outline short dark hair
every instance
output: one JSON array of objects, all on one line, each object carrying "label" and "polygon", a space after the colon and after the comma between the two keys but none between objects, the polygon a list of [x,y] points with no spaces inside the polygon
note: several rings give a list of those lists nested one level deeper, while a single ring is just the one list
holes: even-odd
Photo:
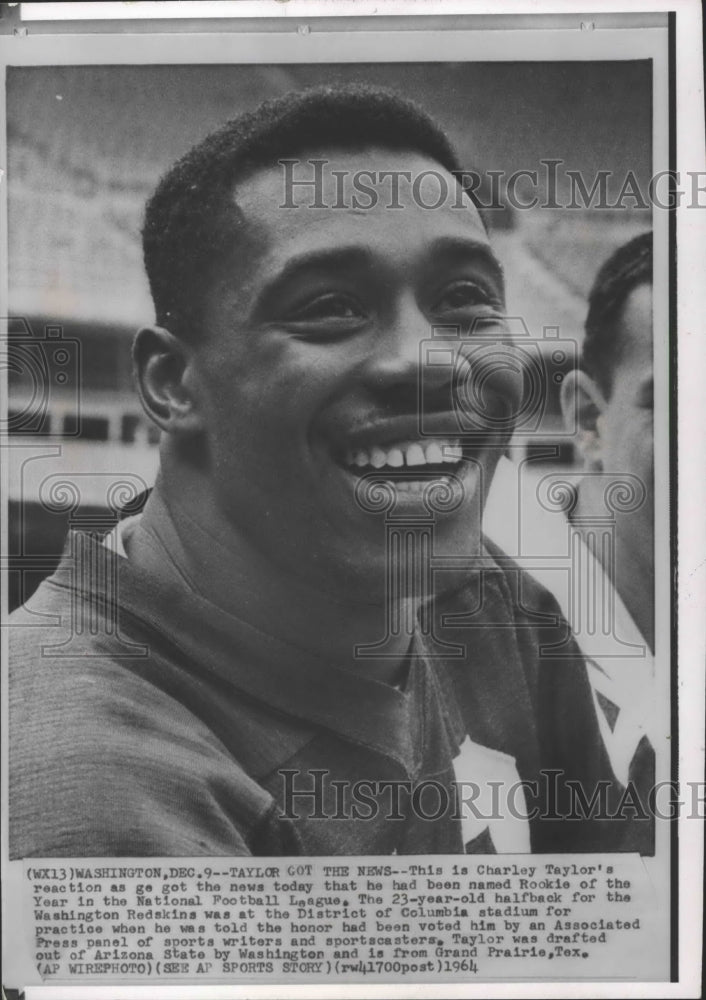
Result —
[{"label": "short dark hair", "polygon": [[646,232],[621,245],[602,266],[597,275],[589,295],[589,305],[582,348],[580,365],[596,382],[605,396],[609,397],[612,390],[612,368],[620,349],[618,322],[621,311],[630,293],[641,284],[653,283],[652,232]]},{"label": "short dark hair", "polygon": [[[230,121],[195,146],[165,174],[147,204],[142,233],[144,260],[156,311],[157,323],[184,337],[198,318],[204,294],[214,273],[215,262],[234,249],[243,220],[233,197],[234,186],[261,167],[276,164],[279,159],[301,156],[323,145],[343,151],[373,146],[425,154],[451,172],[462,173],[456,154],[444,131],[417,105],[389,90],[360,86],[320,87],[292,93],[262,103],[259,107]],[[478,205],[471,190],[468,196]]]}]

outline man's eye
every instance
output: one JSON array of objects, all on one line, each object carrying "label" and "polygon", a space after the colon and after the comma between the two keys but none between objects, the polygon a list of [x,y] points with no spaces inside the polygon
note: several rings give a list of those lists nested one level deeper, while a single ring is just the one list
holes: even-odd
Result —
[{"label": "man's eye", "polygon": [[485,306],[495,309],[499,309],[501,304],[497,296],[487,289],[474,282],[464,280],[455,282],[448,287],[444,291],[438,298],[435,304],[435,311],[439,313],[451,312],[479,306]]},{"label": "man's eye", "polygon": [[349,296],[336,293],[330,293],[318,297],[295,310],[290,317],[293,322],[320,322],[328,320],[359,320],[365,318],[365,314],[361,307]]}]

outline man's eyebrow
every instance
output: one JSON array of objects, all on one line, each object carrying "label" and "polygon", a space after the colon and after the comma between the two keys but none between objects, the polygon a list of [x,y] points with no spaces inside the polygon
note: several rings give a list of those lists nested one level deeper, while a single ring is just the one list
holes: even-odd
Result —
[{"label": "man's eyebrow", "polygon": [[[348,267],[359,267],[372,266],[374,262],[374,253],[369,247],[356,245],[346,247],[324,248],[306,251],[286,261],[267,283],[271,287],[287,281],[291,277],[305,270],[336,270]],[[430,254],[435,260],[439,257],[464,257],[468,259],[477,259],[490,270],[500,285],[504,288],[504,274],[502,266],[489,245],[483,242],[459,237],[441,237],[430,246]]]},{"label": "man's eyebrow", "polygon": [[280,291],[307,272],[319,272],[329,274],[339,273],[352,268],[362,269],[372,267],[373,257],[372,252],[366,247],[357,245],[348,247],[321,248],[303,252],[286,260],[279,268],[276,263],[271,274],[267,275],[263,284],[257,293],[253,306],[255,315],[267,308]]},{"label": "man's eyebrow", "polygon": [[287,260],[276,272],[267,283],[269,287],[286,282],[294,275],[306,270],[320,270],[333,271],[349,267],[361,267],[370,266],[373,261],[373,254],[369,248],[362,246],[323,248],[304,252]]},{"label": "man's eyebrow", "polygon": [[492,272],[492,276],[496,279],[500,286],[504,291],[504,269],[489,244],[475,240],[459,237],[440,237],[432,246],[434,257],[464,257],[468,259],[478,260]]}]

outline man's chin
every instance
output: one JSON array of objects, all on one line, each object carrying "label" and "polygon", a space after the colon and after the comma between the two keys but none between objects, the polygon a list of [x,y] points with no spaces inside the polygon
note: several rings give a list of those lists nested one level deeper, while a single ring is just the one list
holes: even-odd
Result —
[{"label": "man's chin", "polygon": [[[341,600],[371,605],[410,599],[422,602],[430,598],[436,590],[440,593],[460,588],[482,550],[480,504],[471,504],[469,509],[436,515],[433,519],[424,516],[389,519],[373,542],[369,536],[357,535],[339,554],[341,558],[330,560],[325,586]],[[410,502],[409,510],[416,510]]]}]

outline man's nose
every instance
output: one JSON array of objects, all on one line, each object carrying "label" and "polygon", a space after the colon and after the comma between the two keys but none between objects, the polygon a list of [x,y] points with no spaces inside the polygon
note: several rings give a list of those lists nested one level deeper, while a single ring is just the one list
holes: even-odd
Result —
[{"label": "man's nose", "polygon": [[368,359],[366,369],[371,382],[377,388],[388,388],[392,386],[402,386],[417,387],[424,358],[424,348],[431,335],[431,324],[414,300],[406,299],[380,330]]}]

